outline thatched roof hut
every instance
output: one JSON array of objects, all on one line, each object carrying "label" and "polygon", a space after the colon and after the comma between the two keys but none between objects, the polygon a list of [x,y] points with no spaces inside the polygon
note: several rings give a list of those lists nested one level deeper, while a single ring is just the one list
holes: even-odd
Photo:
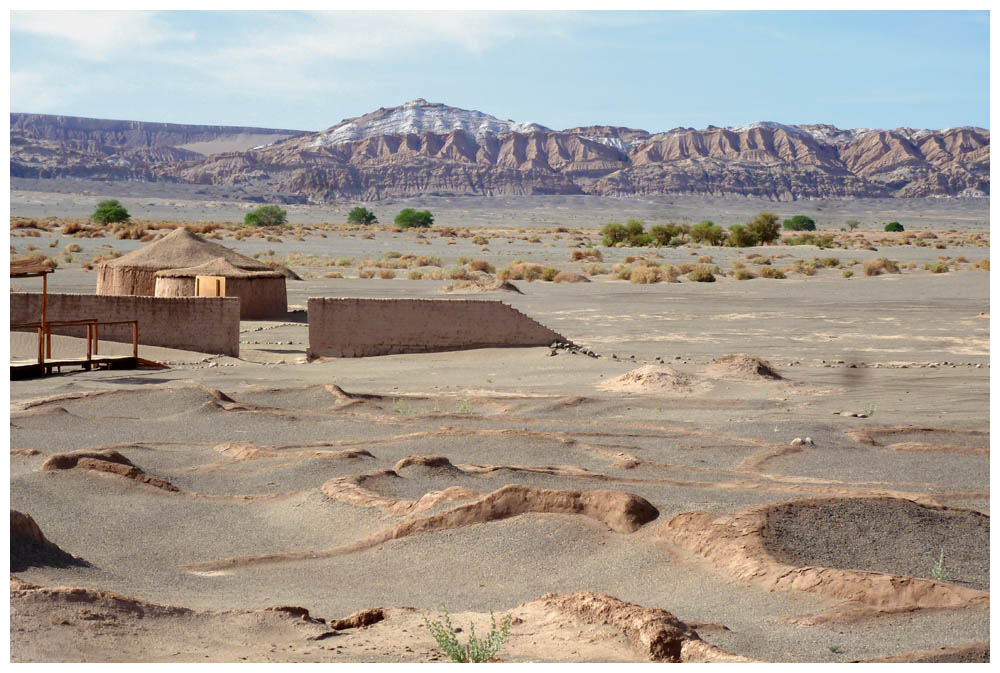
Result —
[{"label": "thatched roof hut", "polygon": [[251,271],[269,271],[270,267],[256,260],[239,254],[221,245],[208,241],[184,228],[178,228],[166,236],[124,256],[100,264],[98,268],[97,294],[155,296],[156,272],[167,269],[188,268],[206,263],[221,257],[236,268]]},{"label": "thatched roof hut", "polygon": [[284,318],[287,311],[287,299],[284,274],[275,270],[251,270],[240,268],[221,256],[202,264],[184,269],[167,269],[155,272],[155,297],[213,296],[239,297],[240,301],[240,319],[257,319]]}]

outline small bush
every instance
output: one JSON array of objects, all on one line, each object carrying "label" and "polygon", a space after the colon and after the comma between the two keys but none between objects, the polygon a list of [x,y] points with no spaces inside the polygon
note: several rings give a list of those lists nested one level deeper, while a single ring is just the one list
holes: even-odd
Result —
[{"label": "small bush", "polygon": [[749,261],[754,264],[761,265],[771,265],[771,258],[764,256],[758,256],[750,259]]},{"label": "small bush", "polygon": [[685,225],[676,224],[671,222],[663,225],[655,225],[650,228],[649,235],[653,244],[660,246],[675,246],[680,245],[683,241],[684,236],[688,234],[689,228]]},{"label": "small bush", "polygon": [[498,630],[492,610],[490,611],[491,621],[491,628],[484,641],[476,638],[474,625],[470,625],[470,632],[468,644],[463,647],[459,642],[447,610],[442,605],[442,611],[444,615],[444,623],[424,619],[426,627],[442,651],[450,657],[453,662],[460,663],[485,663],[495,658],[509,635],[512,617],[509,613],[505,620],[502,627]]},{"label": "small bush", "polygon": [[542,280],[551,282],[559,273],[559,269],[552,267],[544,267],[541,272],[541,276]]},{"label": "small bush", "polygon": [[933,273],[946,273],[950,270],[947,264],[940,262],[936,262],[934,263],[929,263],[925,264],[923,268]]},{"label": "small bush", "polygon": [[571,261],[584,261],[603,262],[603,255],[599,249],[587,249],[585,250],[574,250],[571,254]]},{"label": "small bush", "polygon": [[710,264],[714,261],[713,260],[712,256],[708,255],[705,255],[698,257],[698,262],[704,264]]},{"label": "small bush", "polygon": [[444,273],[446,278],[452,280],[464,280],[468,278],[468,273],[465,267],[461,265],[456,265],[448,268]]},{"label": "small bush", "polygon": [[755,236],[743,225],[736,224],[730,227],[727,235],[726,244],[731,247],[751,247],[757,245],[758,242]]},{"label": "small bush", "polygon": [[284,225],[287,221],[287,212],[279,207],[274,205],[266,205],[258,208],[245,215],[244,224],[248,226],[260,226],[264,227]]},{"label": "small bush", "polygon": [[773,279],[785,279],[786,277],[784,273],[779,269],[770,266],[766,266],[759,269],[758,272],[759,277]]},{"label": "small bush", "polygon": [[838,266],[840,262],[839,258],[833,257],[826,257],[824,258],[815,260],[819,265],[828,268],[832,268]]},{"label": "small bush", "polygon": [[734,268],[732,272],[732,277],[738,280],[746,280],[753,279],[758,276],[746,268]]},{"label": "small bush", "polygon": [[609,273],[608,268],[600,264],[591,264],[584,267],[584,271],[588,276],[605,275]]},{"label": "small bush", "polygon": [[849,278],[853,276],[854,274],[852,270],[848,269],[844,269],[842,272],[842,276],[845,278]]},{"label": "small bush", "polygon": [[776,242],[779,238],[780,229],[778,216],[770,212],[760,212],[757,216],[746,224],[746,228],[756,239],[760,244],[764,245]]},{"label": "small bush", "polygon": [[892,222],[884,226],[884,232],[903,232],[905,227],[898,222]]},{"label": "small bush", "polygon": [[687,278],[691,281],[698,282],[715,282],[716,280],[711,268],[707,266],[701,266],[687,274]]},{"label": "small bush", "polygon": [[640,266],[631,270],[629,277],[629,281],[634,284],[649,284],[658,283],[663,280],[663,271],[657,266]]},{"label": "small bush", "polygon": [[816,229],[815,221],[808,217],[803,215],[797,215],[789,219],[784,220],[783,225],[783,229],[791,231],[815,231]]},{"label": "small bush", "polygon": [[472,238],[472,243],[474,244],[483,246],[488,245],[489,239],[482,235],[477,235]]},{"label": "small bush", "polygon": [[329,278],[343,278],[343,274],[339,272],[333,271],[327,273],[322,277]]},{"label": "small bush", "polygon": [[71,244],[65,247],[65,252],[69,253],[82,252],[82,247],[77,244]]},{"label": "small bush", "polygon": [[620,280],[630,280],[632,272],[632,267],[626,264],[618,263],[612,267],[611,273],[611,277]]},{"label": "small bush", "polygon": [[988,258],[978,260],[973,263],[973,268],[980,270],[986,271],[990,271],[990,262]]},{"label": "small bush", "polygon": [[363,268],[358,270],[358,275],[359,279],[368,279],[373,278],[375,274],[375,269]]},{"label": "small bush", "polygon": [[350,224],[368,225],[379,223],[374,213],[366,208],[359,206],[356,207],[351,209],[347,217],[347,223]]},{"label": "small bush", "polygon": [[864,271],[866,276],[876,276],[885,273],[900,273],[899,269],[896,263],[884,257],[869,261],[865,264]]},{"label": "small bush", "polygon": [[473,259],[468,263],[471,270],[476,271],[480,271],[491,274],[495,272],[495,268],[488,261],[481,259]]},{"label": "small bush", "polygon": [[381,279],[392,279],[396,277],[395,272],[391,269],[387,269],[383,268],[378,271],[378,277]]},{"label": "small bush", "polygon": [[585,275],[579,273],[563,271],[559,273],[552,279],[554,283],[572,283],[591,282]]}]

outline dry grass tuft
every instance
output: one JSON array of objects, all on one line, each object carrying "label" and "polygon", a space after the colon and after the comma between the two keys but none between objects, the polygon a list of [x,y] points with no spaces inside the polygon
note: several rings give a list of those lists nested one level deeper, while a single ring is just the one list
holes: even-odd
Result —
[{"label": "dry grass tuft", "polygon": [[574,250],[571,254],[571,261],[582,261],[603,262],[603,253],[597,248],[593,249]]},{"label": "dry grass tuft", "polygon": [[876,276],[885,273],[900,273],[898,266],[895,262],[883,257],[877,259],[868,261],[865,265],[864,270],[866,276]]}]

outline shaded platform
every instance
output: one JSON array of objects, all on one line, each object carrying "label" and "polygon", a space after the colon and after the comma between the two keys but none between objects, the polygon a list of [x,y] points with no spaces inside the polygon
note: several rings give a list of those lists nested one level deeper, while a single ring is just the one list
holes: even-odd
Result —
[{"label": "shaded platform", "polygon": [[11,360],[10,369],[11,380],[20,380],[39,377],[49,374],[54,370],[61,371],[62,367],[81,367],[85,370],[103,367],[110,369],[133,369],[138,368],[141,359],[131,355],[94,355],[89,359],[82,357],[46,358],[42,364],[35,360]]}]

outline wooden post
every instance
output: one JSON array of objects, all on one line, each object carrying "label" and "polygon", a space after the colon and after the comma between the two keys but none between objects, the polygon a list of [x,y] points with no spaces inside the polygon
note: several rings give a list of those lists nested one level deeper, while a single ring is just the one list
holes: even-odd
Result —
[{"label": "wooden post", "polygon": [[95,321],[94,328],[94,354],[97,355],[99,354],[99,330],[98,325]]},{"label": "wooden post", "polygon": [[41,327],[42,331],[45,335],[46,347],[46,353],[48,358],[52,358],[51,347],[51,333],[46,327],[47,292],[47,273],[43,273],[43,294],[41,308]]},{"label": "wooden post", "polygon": [[92,335],[92,324],[88,323],[87,328],[87,362],[89,363],[92,358],[92,345],[91,341]]},{"label": "wooden post", "polygon": [[138,359],[138,322],[133,320],[132,324],[133,340],[133,357]]},{"label": "wooden post", "polygon": [[[38,363],[40,366],[44,366],[44,353],[43,328],[39,326],[38,331]],[[44,376],[44,367],[42,367],[42,372]]]}]

